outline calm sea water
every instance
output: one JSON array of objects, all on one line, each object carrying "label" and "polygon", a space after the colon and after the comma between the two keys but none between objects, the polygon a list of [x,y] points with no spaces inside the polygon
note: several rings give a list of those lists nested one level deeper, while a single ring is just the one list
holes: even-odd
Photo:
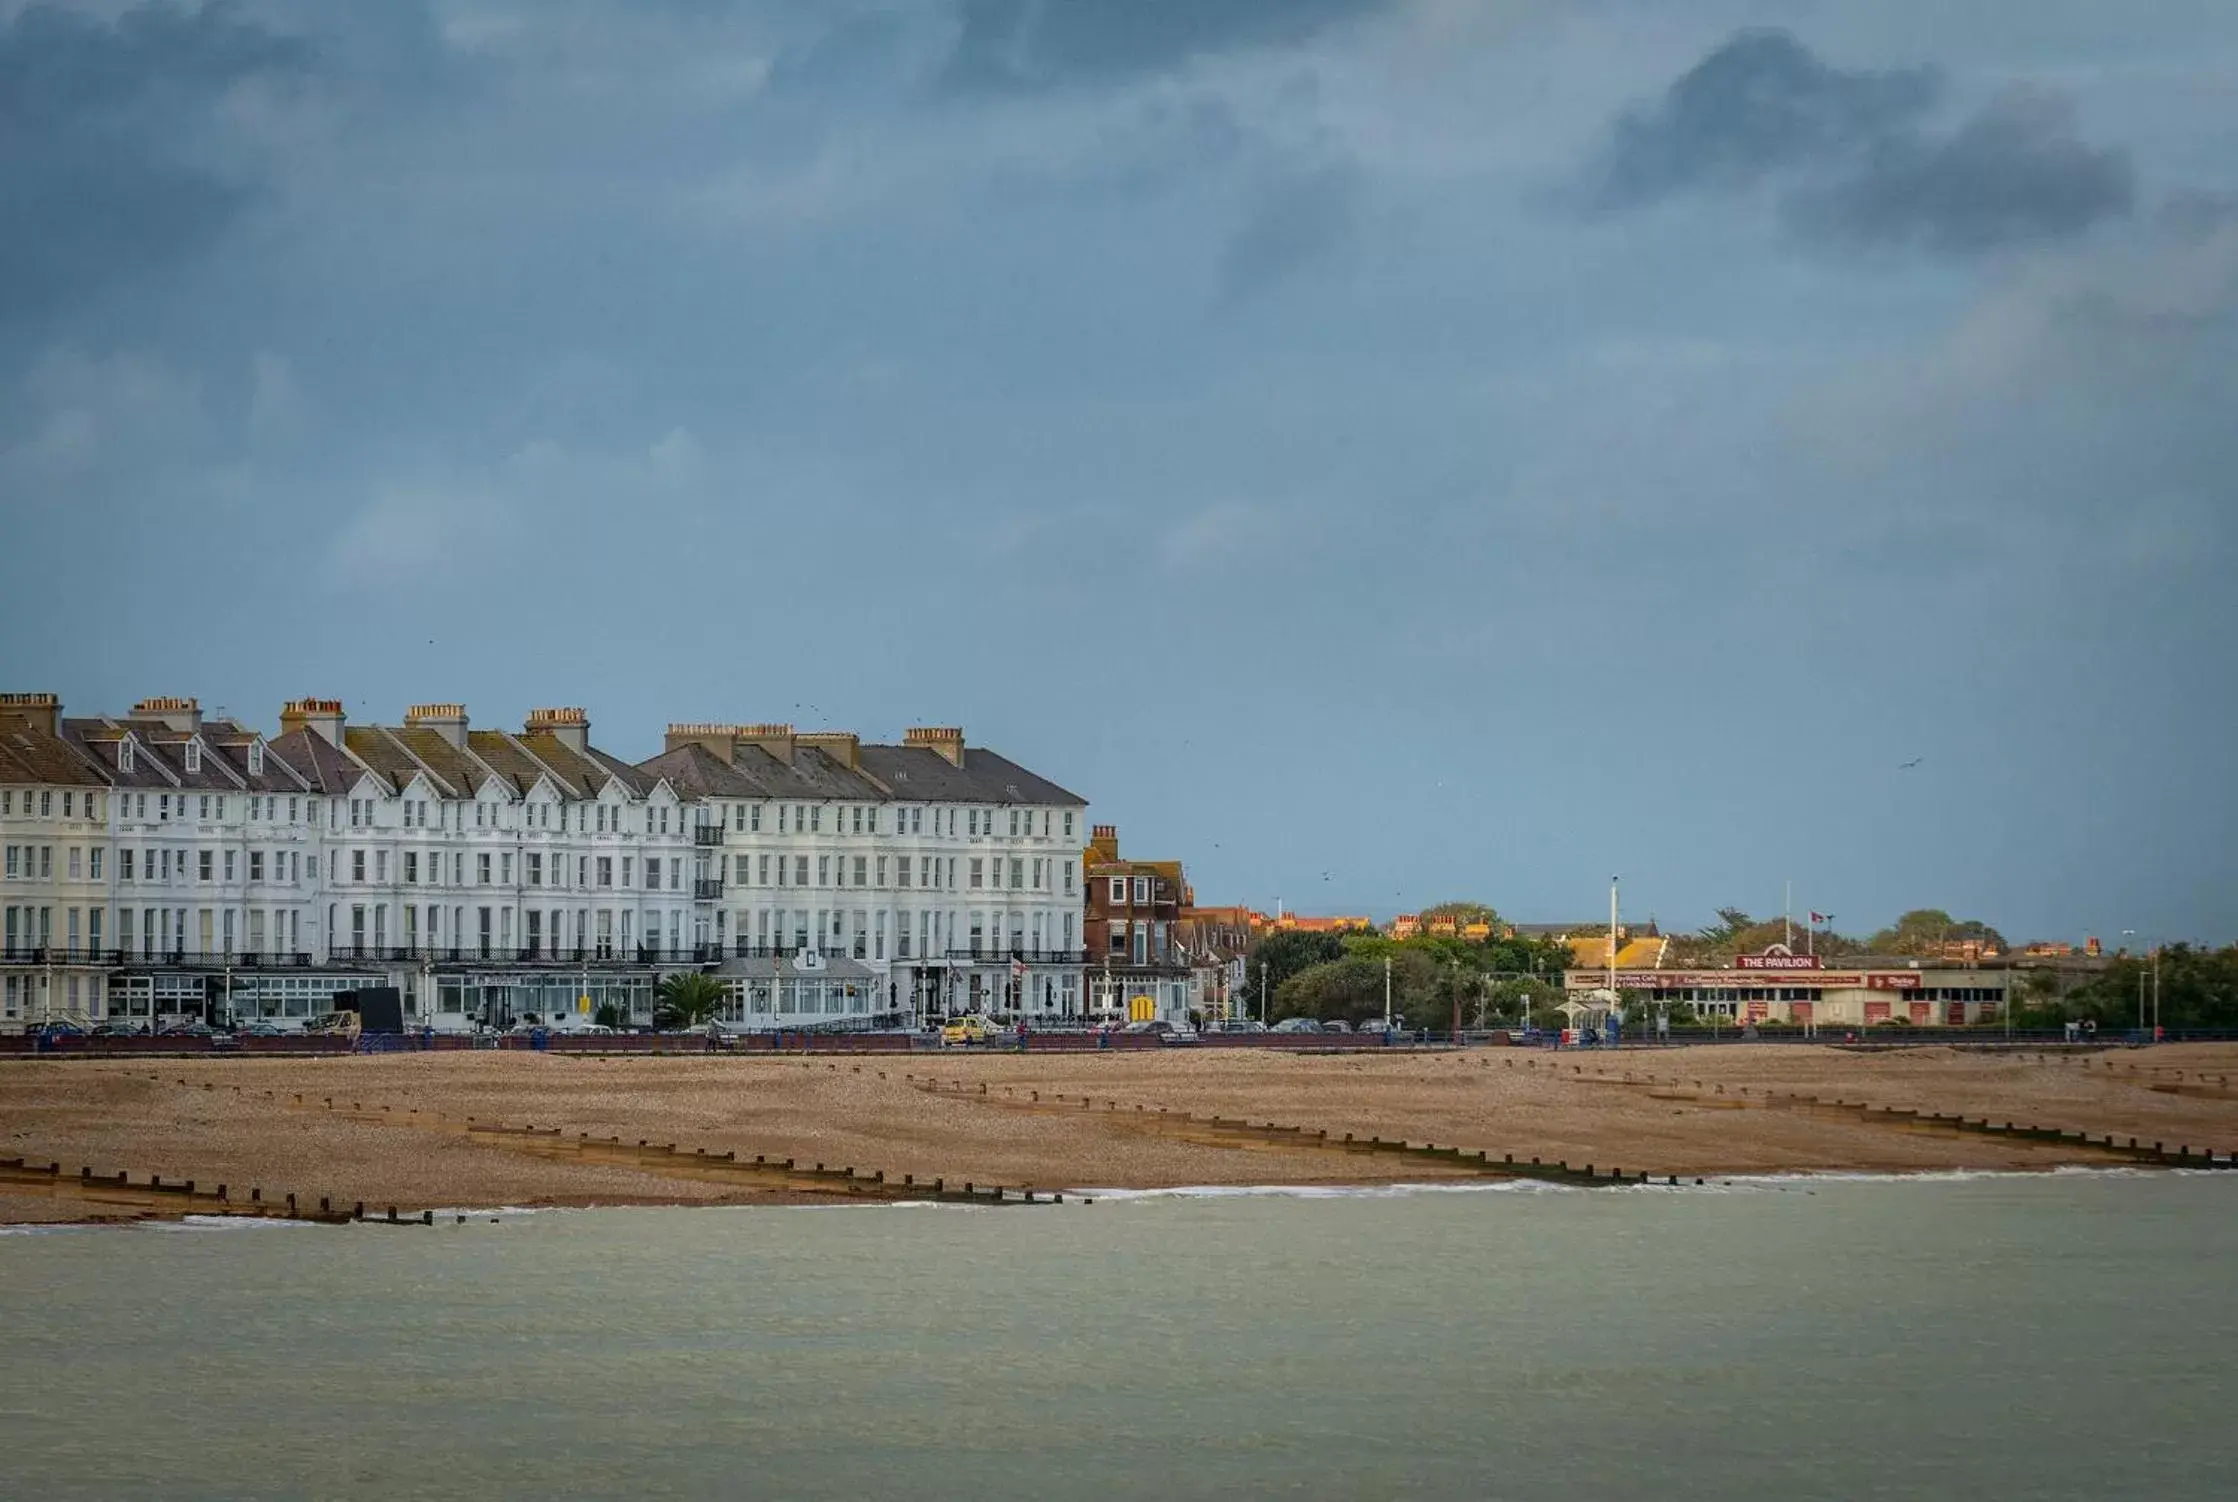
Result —
[{"label": "calm sea water", "polygon": [[1114,1199],[1051,1210],[843,1209],[571,1212],[421,1229],[131,1229],[0,1236],[0,1491],[11,1497],[946,1497],[2217,1498],[2238,1497],[2238,1181],[2158,1175],[1763,1184],[1719,1190]]}]

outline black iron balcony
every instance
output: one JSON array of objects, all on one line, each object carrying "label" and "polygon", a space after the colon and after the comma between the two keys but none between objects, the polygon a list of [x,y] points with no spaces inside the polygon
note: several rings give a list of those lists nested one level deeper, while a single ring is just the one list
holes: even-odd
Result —
[{"label": "black iron balcony", "polygon": [[704,878],[693,881],[693,896],[696,901],[715,901],[721,899],[724,889],[724,882],[719,878]]},{"label": "black iron balcony", "polygon": [[952,948],[945,951],[945,958],[951,961],[976,961],[988,964],[999,964],[1017,960],[1032,965],[1078,965],[1085,962],[1084,950],[1071,949],[1000,948],[990,945],[979,948]]},{"label": "black iron balcony", "polygon": [[692,833],[694,846],[703,847],[715,847],[724,844],[726,834],[725,827],[720,825],[707,824],[694,826]]}]

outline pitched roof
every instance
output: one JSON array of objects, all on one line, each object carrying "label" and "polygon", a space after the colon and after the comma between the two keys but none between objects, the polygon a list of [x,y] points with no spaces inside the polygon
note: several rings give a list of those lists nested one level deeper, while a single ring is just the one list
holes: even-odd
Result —
[{"label": "pitched roof", "polygon": [[579,790],[567,786],[566,779],[555,774],[534,758],[508,734],[502,731],[470,730],[467,735],[467,748],[494,776],[500,784],[518,796],[524,796],[540,778],[547,778],[565,791],[577,796],[587,796]]},{"label": "pitched roof", "polygon": [[[205,752],[211,745],[204,736],[176,730],[159,721],[144,719],[119,720],[108,717],[81,717],[62,721],[63,735],[107,769],[110,780],[120,787],[169,789],[176,788],[218,792],[236,790],[242,786],[241,774],[222,757],[204,756],[195,771],[186,770],[186,748],[188,741],[202,741]],[[137,744],[134,770],[128,773],[118,772],[116,747],[128,733]]]},{"label": "pitched roof", "polygon": [[456,747],[438,731],[425,726],[383,727],[385,733],[409,753],[426,771],[443,796],[458,798],[471,796],[482,779],[490,775],[473,757]]},{"label": "pitched roof", "polygon": [[330,795],[339,795],[357,784],[365,770],[352,757],[312,729],[298,729],[267,742],[267,756],[278,756],[302,777],[312,792]]},{"label": "pitched roof", "polygon": [[391,792],[401,791],[422,769],[413,756],[382,727],[375,725],[349,725],[343,729],[343,744],[353,758],[385,783]]},{"label": "pitched roof", "polygon": [[1086,806],[1085,799],[985,748],[966,747],[960,767],[929,746],[865,745],[861,747],[862,769],[886,788],[895,799],[914,802],[954,802]]},{"label": "pitched roof", "polygon": [[684,796],[815,801],[885,801],[888,795],[879,783],[817,747],[795,744],[793,761],[789,764],[757,745],[740,744],[729,763],[699,743],[687,743],[640,764],[636,769],[641,775],[664,778]]},{"label": "pitched roof", "polygon": [[252,774],[249,769],[249,750],[257,741],[255,734],[229,727],[224,739],[213,740],[206,724],[204,734],[206,753],[223,758],[228,768],[247,790],[255,792],[301,792],[304,782],[288,764],[267,754],[262,763],[262,771]]},{"label": "pitched roof", "polygon": [[699,743],[688,742],[642,763],[637,769],[642,774],[665,778],[678,793],[688,798],[760,799],[769,795],[764,785]]},{"label": "pitched roof", "polygon": [[79,747],[61,737],[47,734],[42,730],[16,725],[0,730],[0,782],[85,786],[104,786],[110,781]]},{"label": "pitched roof", "polygon": [[593,747],[579,752],[550,730],[536,730],[511,739],[552,773],[554,782],[574,797],[596,797],[609,780],[619,780],[625,789],[638,797],[650,792],[658,779],[646,776],[636,768]]}]

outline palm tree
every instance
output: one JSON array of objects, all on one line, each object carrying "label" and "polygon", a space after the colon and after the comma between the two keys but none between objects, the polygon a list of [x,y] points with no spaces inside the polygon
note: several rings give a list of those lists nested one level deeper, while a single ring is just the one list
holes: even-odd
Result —
[{"label": "palm tree", "polygon": [[668,975],[658,983],[656,1012],[660,1021],[672,1026],[689,1029],[705,1024],[727,998],[727,986],[712,975],[697,970]]}]

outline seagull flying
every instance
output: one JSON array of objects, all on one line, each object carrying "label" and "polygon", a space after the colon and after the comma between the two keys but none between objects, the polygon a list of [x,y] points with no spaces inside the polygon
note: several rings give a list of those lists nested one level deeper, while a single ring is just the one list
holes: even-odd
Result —
[{"label": "seagull flying", "polygon": [[1901,770],[1914,768],[1920,765],[1924,758],[1922,757],[1916,757],[1901,764],[1899,768]]}]

